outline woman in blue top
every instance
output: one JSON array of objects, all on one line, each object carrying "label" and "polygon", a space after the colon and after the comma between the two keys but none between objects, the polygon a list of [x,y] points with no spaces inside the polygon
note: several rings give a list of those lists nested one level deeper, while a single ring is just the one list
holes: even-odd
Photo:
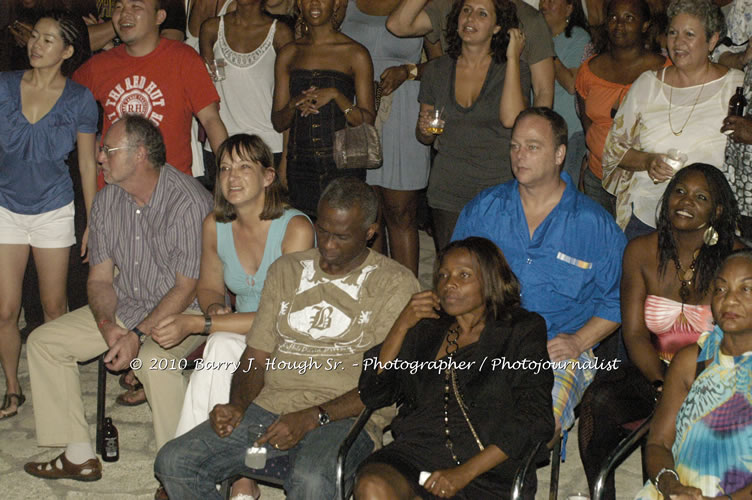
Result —
[{"label": "woman in blue top", "polygon": [[[176,344],[191,333],[202,332],[210,334],[203,354],[203,362],[237,362],[246,347],[245,334],[251,328],[260,299],[268,268],[280,255],[310,249],[314,244],[314,232],[310,221],[303,213],[290,207],[280,180],[275,171],[271,150],[257,135],[238,134],[228,138],[217,151],[218,175],[215,190],[215,210],[204,219],[202,258],[197,293],[200,306],[206,316],[183,314],[170,316],[157,325],[155,332],[172,332]],[[232,370],[195,370],[191,377],[177,429],[178,437],[207,419],[214,405],[228,402]],[[225,301],[225,286],[236,295],[236,312],[232,313]]]},{"label": "woman in blue top", "polygon": [[[14,416],[25,400],[18,381],[17,372],[21,344],[17,322],[20,310],[23,277],[31,247],[38,272],[40,294],[45,322],[65,314],[67,307],[66,284],[70,246],[75,243],[74,224],[73,185],[65,160],[76,143],[87,216],[96,190],[95,136],[98,116],[96,104],[89,90],[67,78],[90,56],[87,30],[82,20],[63,13],[51,13],[40,19],[35,25],[27,45],[31,70],[0,73],[0,214],[0,313],[0,362],[5,373],[7,391],[0,412],[0,419]],[[88,229],[83,236],[81,255],[86,251]]]}]

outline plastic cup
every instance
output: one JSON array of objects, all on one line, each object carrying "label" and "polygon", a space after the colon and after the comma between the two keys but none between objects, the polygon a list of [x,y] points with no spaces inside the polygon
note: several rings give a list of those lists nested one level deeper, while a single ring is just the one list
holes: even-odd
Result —
[{"label": "plastic cup", "polygon": [[573,494],[572,494],[567,497],[567,500],[590,500],[590,496],[586,493],[582,493],[578,492]]},{"label": "plastic cup", "polygon": [[683,153],[677,149],[671,148],[664,157],[664,162],[670,166],[676,171],[677,171],[684,167],[687,161],[687,155]]},{"label": "plastic cup", "polygon": [[438,135],[443,133],[445,124],[443,117],[443,111],[438,109],[431,110],[431,119],[427,128],[428,132],[432,134]]},{"label": "plastic cup", "polygon": [[215,58],[214,62],[212,70],[213,70],[212,75],[214,81],[216,82],[225,80],[226,76],[225,73],[226,61],[222,58]]},{"label": "plastic cup", "polygon": [[267,450],[265,445],[258,447],[254,446],[254,443],[265,433],[265,427],[261,425],[251,425],[248,430],[249,436],[249,446],[246,451],[245,460],[245,465],[252,469],[262,469],[266,466]]}]

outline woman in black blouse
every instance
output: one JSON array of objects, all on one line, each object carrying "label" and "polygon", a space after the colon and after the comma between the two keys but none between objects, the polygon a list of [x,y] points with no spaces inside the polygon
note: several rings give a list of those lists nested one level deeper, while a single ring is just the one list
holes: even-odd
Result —
[{"label": "woman in black blouse", "polygon": [[[355,493],[357,499],[440,498],[508,498],[514,475],[524,454],[537,442],[551,437],[554,428],[551,407],[552,373],[546,347],[546,326],[543,317],[520,308],[520,285],[499,249],[486,238],[471,237],[448,245],[438,257],[434,275],[434,290],[416,293],[400,315],[383,343],[366,353],[359,388],[362,401],[369,407],[378,408],[399,402],[399,413],[391,425],[395,441],[370,456],[359,469]],[[431,473],[425,481],[420,481],[421,472]]]}]

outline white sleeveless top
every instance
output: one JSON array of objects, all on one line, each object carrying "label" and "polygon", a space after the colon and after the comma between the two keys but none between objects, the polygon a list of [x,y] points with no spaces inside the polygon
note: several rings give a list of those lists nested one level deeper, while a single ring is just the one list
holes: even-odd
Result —
[{"label": "white sleeveless top", "polygon": [[283,146],[282,135],[274,130],[271,121],[271,117],[274,83],[274,69],[276,54],[273,44],[277,20],[273,22],[264,41],[257,49],[249,53],[238,53],[231,49],[225,37],[224,16],[220,18],[217,41],[213,48],[215,58],[223,58],[226,62],[225,72],[226,76],[225,80],[215,83],[221,99],[220,108],[220,116],[226,127],[229,135],[240,133],[256,134],[262,138],[274,153],[281,153]]}]

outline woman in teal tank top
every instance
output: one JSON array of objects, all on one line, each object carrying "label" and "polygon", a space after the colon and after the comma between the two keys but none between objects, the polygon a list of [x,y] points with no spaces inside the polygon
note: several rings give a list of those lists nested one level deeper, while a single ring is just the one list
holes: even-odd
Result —
[{"label": "woman in teal tank top", "polygon": [[[191,333],[202,332],[209,334],[203,354],[203,362],[237,362],[245,348],[245,333],[249,331],[253,322],[268,268],[280,255],[310,249],[314,244],[314,230],[308,217],[288,204],[285,191],[276,173],[270,148],[256,135],[238,134],[228,138],[218,149],[218,171],[215,189],[215,210],[204,219],[202,258],[197,294],[204,316],[185,314],[174,315],[164,319],[156,328],[165,330],[172,329],[180,340]],[[228,402],[232,370],[194,370],[187,390],[176,435],[181,435],[207,419],[214,405]],[[235,312],[226,304],[226,288],[236,296]]]}]

